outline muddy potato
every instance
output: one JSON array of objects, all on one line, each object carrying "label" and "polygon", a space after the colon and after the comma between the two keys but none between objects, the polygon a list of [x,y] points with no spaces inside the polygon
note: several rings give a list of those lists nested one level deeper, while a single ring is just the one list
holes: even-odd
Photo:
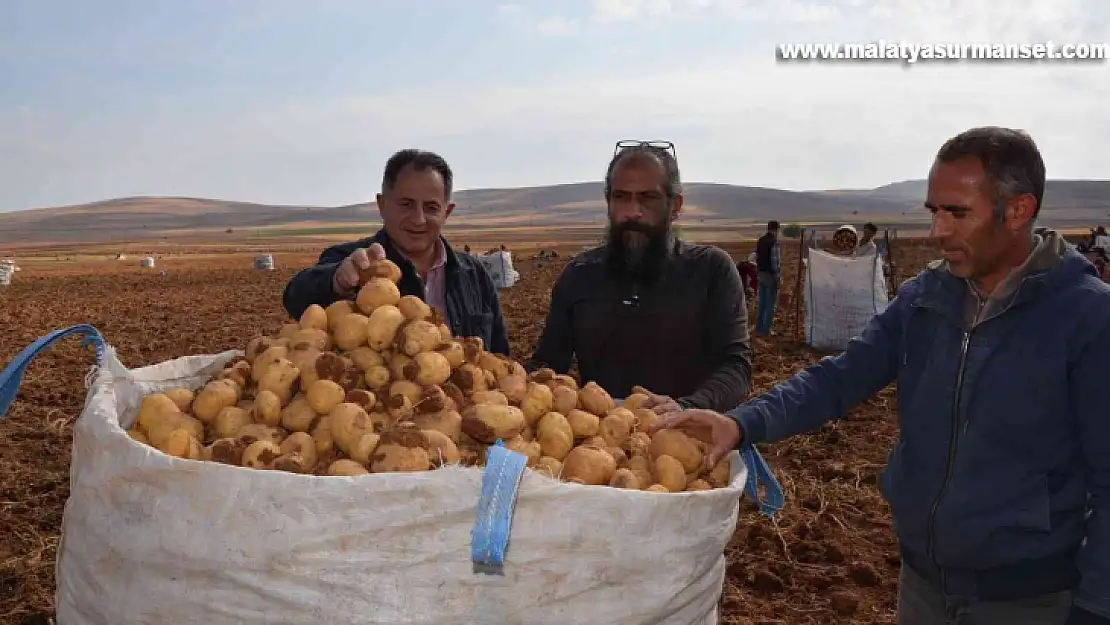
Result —
[{"label": "muddy potato", "polygon": [[255,423],[243,427],[236,433],[236,437],[243,438],[249,438],[251,443],[256,440],[262,440],[270,442],[276,445],[280,444],[289,433],[282,428],[269,426],[259,423]]},{"label": "muddy potato", "polygon": [[242,461],[244,451],[252,440],[244,437],[229,437],[215,440],[205,448],[203,456],[208,461],[235,466],[240,466]]},{"label": "muddy potato", "polygon": [[332,345],[331,337],[326,330],[322,329],[313,328],[311,329],[300,329],[289,338],[294,350],[300,345],[309,345],[323,351],[331,350]]},{"label": "muddy potato", "polygon": [[195,437],[191,431],[184,429],[177,429],[170,432],[170,434],[163,440],[161,445],[158,449],[170,456],[184,459],[201,460],[203,456],[203,449],[197,437]]},{"label": "muddy potato", "polygon": [[628,444],[626,448],[632,455],[648,455],[650,447],[651,440],[650,436],[643,432],[633,432],[630,436]]},{"label": "muddy potato", "polygon": [[468,362],[455,369],[450,379],[464,394],[472,394],[479,391],[489,390],[484,370]]},{"label": "muddy potato", "polygon": [[262,440],[258,440],[249,444],[244,451],[241,465],[250,468],[267,470],[273,468],[273,463],[281,454],[281,450],[279,446],[269,441]]},{"label": "muddy potato", "polygon": [[441,387],[437,385],[427,385],[419,390],[419,394],[414,403],[414,408],[417,413],[434,413],[446,410],[456,410],[457,406]]},{"label": "muddy potato", "polygon": [[609,483],[610,486],[617,488],[633,490],[638,490],[642,487],[638,476],[632,471],[626,468],[620,468],[615,471]]},{"label": "muddy potato", "polygon": [[427,352],[435,350],[441,345],[442,338],[437,327],[428,321],[420,320],[406,321],[399,329],[395,341],[398,351],[412,357],[422,352]]},{"label": "muddy potato", "polygon": [[484,341],[479,337],[467,337],[460,339],[467,362],[476,366],[479,364],[481,356],[484,350]]},{"label": "muddy potato", "polygon": [[251,411],[251,415],[254,422],[262,423],[271,426],[276,426],[280,424],[281,401],[279,397],[271,391],[266,390],[260,392],[255,395],[254,402]]},{"label": "muddy potato", "polygon": [[542,384],[535,382],[528,382],[525,394],[520,403],[520,408],[524,414],[526,423],[530,424],[534,424],[542,417],[551,411],[553,406],[553,394],[550,388]]},{"label": "muddy potato", "polygon": [[471,403],[476,404],[481,404],[485,403],[508,406],[510,402],[505,394],[496,390],[487,390],[483,391],[477,391],[472,394],[471,399]]},{"label": "muddy potato", "polygon": [[328,466],[327,473],[328,476],[338,476],[349,477],[369,474],[368,470],[357,462],[347,459],[337,460]]},{"label": "muddy potato", "polygon": [[562,470],[562,462],[551,457],[543,456],[537,462],[534,468],[539,471],[553,478],[558,479],[560,478]]},{"label": "muddy potato", "polygon": [[562,476],[565,481],[591,485],[605,485],[609,483],[617,468],[612,456],[603,449],[590,446],[580,446],[572,449],[563,461],[562,468]]},{"label": "muddy potato", "polygon": [[731,478],[731,464],[729,459],[725,457],[718,462],[708,473],[707,480],[713,487],[720,488],[726,487],[730,484]]},{"label": "muddy potato", "polygon": [[592,380],[579,390],[579,404],[580,408],[588,412],[599,415],[603,415],[616,406],[610,394]]},{"label": "muddy potato", "polygon": [[331,429],[331,419],[330,414],[322,416],[317,422],[311,433],[311,437],[313,438],[318,458],[334,453],[335,445]]},{"label": "muddy potato", "polygon": [[618,468],[623,468],[627,466],[629,459],[624,450],[618,447],[609,447],[605,450],[612,455]]},{"label": "muddy potato", "polygon": [[421,429],[427,442],[427,452],[433,464],[437,466],[456,464],[460,462],[460,455],[457,446],[454,441],[442,432],[432,429]]},{"label": "muddy potato", "polygon": [[445,357],[437,352],[431,351],[417,353],[412,357],[412,361],[403,368],[404,378],[412,380],[421,385],[439,385],[444,383],[450,378],[452,371],[449,363]]},{"label": "muddy potato", "polygon": [[244,351],[246,359],[253,364],[259,355],[276,344],[276,340],[268,336],[254,336],[248,343]]},{"label": "muddy potato", "polygon": [[347,393],[342,386],[335,382],[327,379],[319,379],[305,389],[304,397],[308,404],[316,414],[324,415],[329,413],[333,408],[344,401]]},{"label": "muddy potato", "polygon": [[149,431],[156,423],[165,419],[167,415],[173,415],[184,414],[178,404],[170,397],[163,393],[153,393],[144,396],[140,403],[139,410],[133,425],[138,427],[145,431]]},{"label": "muddy potato", "polygon": [[327,314],[324,308],[317,304],[312,304],[305,309],[299,319],[299,327],[302,329],[316,329],[324,331],[328,330],[328,323]]},{"label": "muddy potato", "polygon": [[373,432],[380,433],[395,426],[399,422],[387,412],[381,411],[374,411],[367,414],[370,419]]},{"label": "muddy potato", "polygon": [[[702,452],[693,440],[681,431],[672,429],[658,430],[652,437],[652,441],[649,449],[651,456],[658,462],[659,456],[666,455],[680,462],[684,469],[683,474],[698,471],[703,464],[704,457]],[[674,491],[679,489],[670,488],[672,485],[657,479],[660,483]]]},{"label": "muddy potato", "polygon": [[536,438],[542,450],[542,455],[554,458],[561,461],[565,459],[573,447],[575,438],[570,424],[564,416],[556,412],[548,412],[538,420],[536,427]]},{"label": "muddy potato", "polygon": [[356,306],[364,314],[371,315],[378,309],[384,306],[396,307],[401,298],[400,292],[396,284],[385,278],[372,278],[360,288],[356,298]]},{"label": "muddy potato", "polygon": [[521,436],[516,436],[511,439],[504,441],[505,448],[523,455],[527,457],[527,466],[534,467],[542,456],[542,449],[538,441],[530,441],[526,440]]},{"label": "muddy potato", "polygon": [[686,488],[687,482],[687,477],[681,462],[673,457],[664,454],[657,456],[654,460],[654,470],[653,475],[656,482],[664,486],[671,492],[681,492]]},{"label": "muddy potato", "polygon": [[368,336],[369,318],[363,314],[352,313],[343,316],[336,323],[333,333],[333,339],[336,347],[345,351],[351,351],[367,344]]},{"label": "muddy potato", "polygon": [[663,493],[667,493],[672,492],[664,486],[660,484],[654,484],[643,490],[648,492]]},{"label": "muddy potato", "polygon": [[307,466],[307,470],[302,472],[309,472],[316,465],[318,457],[318,453],[315,439],[310,435],[304,432],[293,432],[278,445],[282,454],[298,453]]},{"label": "muddy potato", "polygon": [[305,458],[300,452],[289,452],[281,455],[274,459],[271,465],[273,470],[299,474],[309,474],[313,471],[316,461]]},{"label": "muddy potato", "polygon": [[377,403],[377,399],[375,394],[369,391],[362,389],[348,391],[344,397],[343,402],[356,404],[368,412],[372,410]]},{"label": "muddy potato", "polygon": [[462,344],[457,341],[449,339],[445,339],[441,345],[436,351],[445,357],[449,363],[452,369],[459,367],[466,361]]},{"label": "muddy potato", "polygon": [[195,397],[195,393],[190,389],[182,387],[175,387],[162,392],[165,396],[172,400],[181,412],[189,412],[193,401]]},{"label": "muddy potato", "polygon": [[643,408],[632,410],[636,420],[636,431],[649,433],[654,432],[662,421],[662,418],[649,409]]},{"label": "muddy potato", "polygon": [[565,416],[573,431],[575,438],[588,438],[597,436],[600,431],[600,420],[598,416],[578,409],[571,409]]},{"label": "muddy potato", "polygon": [[248,411],[237,407],[226,407],[219,412],[214,422],[213,431],[215,438],[227,438],[235,436],[241,428],[254,422],[254,420]]},{"label": "muddy potato", "polygon": [[636,409],[645,407],[645,405],[650,399],[648,395],[641,393],[632,393],[623,401],[622,406],[630,411]]},{"label": "muddy potato", "polygon": [[411,420],[415,414],[414,406],[407,396],[401,395],[391,395],[384,400],[383,403],[389,416],[393,423]]},{"label": "muddy potato", "polygon": [[405,375],[405,367],[412,363],[412,358],[402,353],[396,353],[391,355],[387,363],[391,376],[395,380],[404,380],[408,379]]},{"label": "muddy potato", "polygon": [[380,441],[370,460],[371,472],[399,472],[426,471],[431,468],[431,459],[427,449],[428,443],[422,431],[412,423],[402,423],[382,434]]},{"label": "muddy potato", "polygon": [[407,295],[400,298],[397,304],[398,309],[400,310],[407,320],[426,320],[430,318],[432,314],[431,307],[418,297]]},{"label": "muddy potato", "polygon": [[507,440],[519,435],[525,426],[524,414],[520,409],[513,406],[505,406],[493,404],[475,404],[466,408],[462,414],[462,430],[470,437],[480,442],[492,444],[498,439]]},{"label": "muddy potato", "polygon": [[629,440],[631,433],[631,429],[628,423],[621,416],[606,416],[600,420],[599,431],[599,435],[606,443],[606,447],[622,447],[626,445]]},{"label": "muddy potato", "polygon": [[302,394],[298,394],[281,412],[281,426],[285,429],[291,432],[307,432],[312,428],[320,413],[313,409],[306,396]]},{"label": "muddy potato", "polygon": [[527,396],[528,387],[529,381],[525,375],[512,374],[504,377],[497,381],[497,389],[512,403],[519,406],[523,403]]},{"label": "muddy potato", "polygon": [[688,483],[685,490],[686,492],[703,491],[711,490],[714,488],[706,481],[699,478]]},{"label": "muddy potato", "polygon": [[380,392],[389,388],[392,378],[389,368],[383,366],[373,366],[366,370],[364,377],[364,381],[367,387],[376,392]]},{"label": "muddy potato", "polygon": [[173,431],[182,429],[187,431],[199,441],[204,439],[204,424],[194,417],[180,413],[168,414],[154,423],[151,428],[144,430],[152,447],[162,449],[166,444],[166,440]]},{"label": "muddy potato", "polygon": [[287,358],[297,368],[300,373],[300,389],[306,388],[319,378],[317,371],[317,363],[325,354],[334,358],[341,359],[339,356],[330,352],[325,353],[313,346],[305,344],[288,351]]},{"label": "muddy potato", "polygon": [[351,351],[350,356],[352,362],[364,372],[368,371],[372,367],[385,365],[385,361],[379,353],[373,350],[368,345],[360,347]]},{"label": "muddy potato", "polygon": [[366,434],[374,433],[374,427],[369,415],[359,405],[343,403],[335,407],[329,414],[331,435],[336,446],[345,453],[349,455],[356,449],[356,445],[361,437]]},{"label": "muddy potato", "polygon": [[460,438],[462,418],[459,412],[452,410],[444,410],[436,413],[423,413],[415,415],[412,420],[418,427],[426,432],[432,430],[440,432],[446,436],[454,442],[458,443]]},{"label": "muddy potato", "polygon": [[240,397],[240,389],[236,384],[228,380],[214,380],[209,382],[200,390],[192,404],[192,414],[203,423],[212,424],[222,408],[236,406]]},{"label": "muddy potato", "polygon": [[372,455],[377,448],[380,442],[380,435],[372,432],[364,434],[358,438],[350,455],[353,460],[365,466],[370,465]]},{"label": "muddy potato", "polygon": [[325,308],[325,312],[327,320],[327,330],[333,333],[340,319],[347,315],[358,311],[353,300],[340,299]]},{"label": "muddy potato", "polygon": [[576,409],[578,400],[577,392],[564,386],[555,386],[552,390],[553,402],[552,410],[568,416],[571,411]]},{"label": "muddy potato", "polygon": [[283,405],[287,405],[293,395],[293,386],[300,374],[299,370],[289,359],[281,359],[273,364],[258,382],[257,391],[271,391],[281,399]]}]

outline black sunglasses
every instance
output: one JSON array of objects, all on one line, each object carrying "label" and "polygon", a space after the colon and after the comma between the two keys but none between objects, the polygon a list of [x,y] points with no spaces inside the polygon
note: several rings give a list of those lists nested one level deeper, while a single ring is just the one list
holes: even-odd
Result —
[{"label": "black sunglasses", "polygon": [[667,151],[677,160],[677,155],[675,145],[669,141],[654,140],[650,141],[632,140],[621,140],[616,143],[614,152],[614,156],[618,154],[623,150],[631,148],[648,147]]}]

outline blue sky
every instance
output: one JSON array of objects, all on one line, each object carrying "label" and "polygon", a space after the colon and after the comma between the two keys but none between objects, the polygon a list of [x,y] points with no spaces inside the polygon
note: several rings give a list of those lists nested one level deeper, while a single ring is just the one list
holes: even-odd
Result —
[{"label": "blue sky", "polygon": [[14,0],[0,3],[0,211],[139,195],[181,195],[273,203],[330,205],[366,201],[378,188],[383,161],[397,148],[420,147],[441,152],[455,167],[459,188],[522,186],[599,179],[617,138],[665,138],[676,142],[684,179],[796,189],[870,187],[923,175],[942,140],[974,124],[1014,125],[1031,131],[1046,156],[1050,178],[1108,178],[1110,133],[1110,63],[775,63],[775,45],[796,42],[848,43],[880,39],[913,43],[1110,43],[1110,4],[1102,0],[849,0],[583,0],[496,2],[477,0]]}]

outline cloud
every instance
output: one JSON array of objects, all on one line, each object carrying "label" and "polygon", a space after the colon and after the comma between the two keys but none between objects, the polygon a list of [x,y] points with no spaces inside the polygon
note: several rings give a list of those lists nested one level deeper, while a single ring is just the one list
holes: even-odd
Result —
[{"label": "cloud", "polygon": [[579,19],[558,15],[539,17],[533,14],[526,6],[519,4],[502,4],[497,7],[497,11],[500,17],[512,24],[515,30],[526,33],[533,33],[553,37],[565,36],[575,34],[579,29]]}]

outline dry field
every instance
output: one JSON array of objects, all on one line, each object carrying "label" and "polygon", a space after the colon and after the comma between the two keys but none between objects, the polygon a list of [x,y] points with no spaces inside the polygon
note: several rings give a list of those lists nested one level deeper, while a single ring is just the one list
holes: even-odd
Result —
[{"label": "dry field", "polygon": [[[785,490],[787,506],[774,522],[760,516],[750,502],[742,504],[741,520],[727,553],[729,563],[721,623],[757,624],[893,623],[899,562],[887,507],[879,495],[875,480],[897,435],[894,388],[889,388],[836,424],[762,450]],[[312,264],[316,255],[307,248],[275,254],[276,272],[253,271],[249,253],[189,254],[186,248],[160,259],[156,269],[140,269],[134,256],[124,261],[80,257],[24,262],[11,287],[0,287],[0,363],[6,363],[20,350],[51,330],[85,322],[98,328],[128,366],[142,366],[189,354],[205,354],[243,346],[247,337],[276,330],[285,320],[280,298],[285,281],[299,268]],[[80,351],[77,340],[67,340],[33,362],[7,419],[0,424],[0,623],[46,625],[53,617],[54,563],[64,505],[68,494],[71,426],[86,396],[83,381],[93,361],[92,353]],[[541,330],[551,285],[563,262],[544,265],[525,260],[518,262],[522,283],[502,292],[502,306],[509,325],[514,358],[525,358]],[[775,327],[782,336],[755,341],[755,391],[764,390],[820,357],[793,341],[793,306],[782,307]],[[896,258],[904,273],[917,271],[932,255],[928,247],[907,241],[896,249]],[[798,248],[786,242],[784,291],[792,291]],[[722,245],[738,259],[751,250],[751,243]]]}]

